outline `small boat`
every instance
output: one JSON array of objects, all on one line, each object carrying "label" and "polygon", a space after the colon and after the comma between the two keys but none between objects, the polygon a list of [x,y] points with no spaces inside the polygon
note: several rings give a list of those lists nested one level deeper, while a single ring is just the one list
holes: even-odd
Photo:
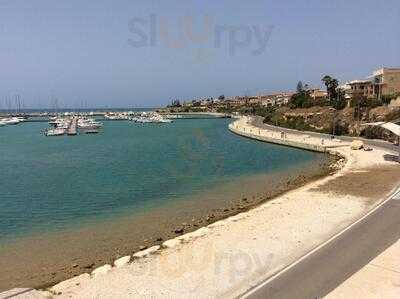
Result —
[{"label": "small boat", "polygon": [[61,128],[57,128],[53,129],[47,129],[44,134],[46,135],[44,136],[61,136],[65,134],[66,132],[66,130]]},{"label": "small boat", "polygon": [[155,112],[152,112],[148,113],[144,112],[139,115],[140,116],[130,118],[130,120],[139,123],[171,123],[174,121],[161,115]]},{"label": "small boat", "polygon": [[104,126],[103,125],[103,124],[94,120],[95,119],[79,119],[77,124],[79,129],[98,129]]},{"label": "small boat", "polygon": [[10,117],[12,118],[5,119],[6,124],[9,125],[15,125],[20,123],[21,122],[18,118],[14,117]]}]

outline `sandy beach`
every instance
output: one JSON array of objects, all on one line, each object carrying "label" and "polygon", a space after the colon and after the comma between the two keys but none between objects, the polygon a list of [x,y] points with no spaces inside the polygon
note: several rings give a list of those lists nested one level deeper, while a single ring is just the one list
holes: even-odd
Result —
[{"label": "sandy beach", "polygon": [[228,183],[212,188],[205,192],[154,208],[150,212],[116,217],[64,231],[50,232],[42,232],[6,243],[2,243],[0,247],[0,267],[7,275],[0,275],[0,292],[15,287],[24,287],[45,288],[67,279],[93,270],[98,267],[112,262],[120,257],[157,245],[161,245],[164,241],[195,230],[214,222],[250,209],[258,204],[282,193],[324,176],[330,172],[329,165],[333,162],[322,154],[320,158],[314,163],[297,169],[291,168],[290,172],[251,175],[235,179]]},{"label": "sandy beach", "polygon": [[[396,154],[380,148],[375,148],[371,151],[352,151],[346,143],[329,150],[345,157],[348,163],[337,173],[283,194],[250,210],[213,223],[194,232],[165,241],[160,245],[118,260],[114,265],[110,264],[97,269],[93,272],[79,276],[50,288],[41,294],[61,298],[151,298],[155,297],[194,298],[227,298],[239,296],[252,286],[270,276],[291,263],[361,217],[375,206],[399,185],[400,167],[389,158]],[[257,130],[242,119],[239,124],[249,130]]]}]

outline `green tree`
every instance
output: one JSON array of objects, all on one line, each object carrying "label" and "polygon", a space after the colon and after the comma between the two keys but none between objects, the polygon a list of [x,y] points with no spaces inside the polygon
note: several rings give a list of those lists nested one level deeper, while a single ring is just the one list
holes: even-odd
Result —
[{"label": "green tree", "polygon": [[299,81],[297,85],[297,88],[296,89],[299,94],[304,92],[304,89],[302,81]]},{"label": "green tree", "polygon": [[297,92],[297,93],[293,95],[290,99],[289,103],[289,107],[292,109],[299,108],[308,108],[312,106],[313,106],[312,99],[309,93],[307,84],[305,85],[300,81],[299,81],[296,88]]},{"label": "green tree", "polygon": [[339,83],[337,79],[330,77],[332,76],[326,75],[322,78],[322,83],[323,81],[326,87],[329,101],[330,102],[338,97],[338,91],[337,91]]}]

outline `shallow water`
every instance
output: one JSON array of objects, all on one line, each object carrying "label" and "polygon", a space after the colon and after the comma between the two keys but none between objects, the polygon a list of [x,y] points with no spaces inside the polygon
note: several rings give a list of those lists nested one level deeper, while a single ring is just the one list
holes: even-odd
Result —
[{"label": "shallow water", "polygon": [[47,127],[47,123],[26,123],[16,126],[0,127],[0,241],[20,237],[57,230],[64,230],[104,221],[127,215],[142,215],[188,198],[192,200],[200,200],[201,196],[194,196],[230,183],[233,179],[261,174],[271,174],[309,166],[324,159],[323,155],[315,153],[259,142],[234,135],[227,130],[229,120],[213,119],[204,120],[178,120],[171,124],[136,124],[122,121],[118,122],[105,121],[103,132],[97,135],[80,135],[72,137],[45,137],[39,132]]}]

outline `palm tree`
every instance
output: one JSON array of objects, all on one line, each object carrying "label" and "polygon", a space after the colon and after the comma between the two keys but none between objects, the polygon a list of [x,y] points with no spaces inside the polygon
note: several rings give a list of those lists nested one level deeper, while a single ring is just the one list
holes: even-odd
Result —
[{"label": "palm tree", "polygon": [[335,99],[337,98],[337,89],[339,84],[338,80],[328,75],[325,75],[322,79],[326,87],[329,101],[330,102]]},{"label": "palm tree", "polygon": [[330,101],[331,97],[330,91],[330,87],[333,79],[332,78],[331,76],[327,75],[325,75],[322,79],[322,83],[323,81],[326,87],[329,101]]}]

